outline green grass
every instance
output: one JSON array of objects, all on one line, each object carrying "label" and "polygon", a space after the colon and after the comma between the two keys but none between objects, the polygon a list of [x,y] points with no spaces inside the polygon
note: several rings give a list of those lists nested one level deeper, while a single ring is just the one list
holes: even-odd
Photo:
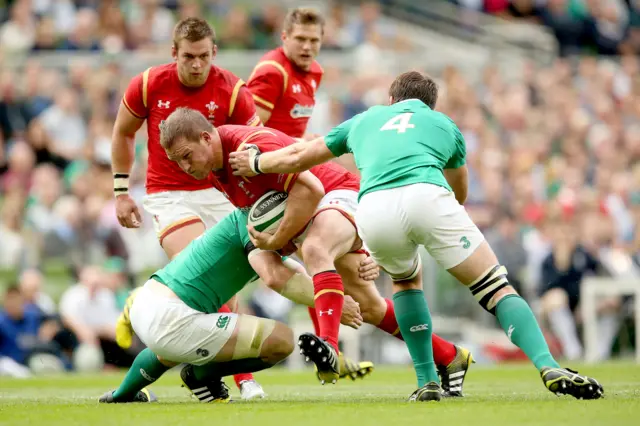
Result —
[{"label": "green grass", "polygon": [[[466,398],[426,404],[409,404],[404,401],[414,389],[414,377],[411,368],[379,368],[367,379],[355,382],[342,381],[335,385],[320,386],[311,371],[292,373],[282,370],[274,370],[258,373],[257,377],[270,396],[264,401],[223,405],[198,403],[179,387],[179,378],[175,372],[169,373],[152,387],[161,401],[156,404],[99,405],[96,398],[106,391],[116,387],[122,377],[122,372],[88,376],[71,376],[37,378],[25,380],[0,378],[0,426],[38,424],[50,426],[80,424],[93,426],[110,425],[138,426],[149,425],[193,425],[282,426],[286,425],[359,426],[370,425],[399,426],[404,422],[426,425],[539,425],[637,425],[640,420],[640,366],[627,363],[612,363],[580,368],[598,379],[605,387],[605,398],[597,401],[579,401],[569,397],[557,397],[546,390],[534,369],[527,365],[507,365],[494,368],[480,367],[472,368],[465,384]],[[233,396],[238,391],[232,387]]]}]

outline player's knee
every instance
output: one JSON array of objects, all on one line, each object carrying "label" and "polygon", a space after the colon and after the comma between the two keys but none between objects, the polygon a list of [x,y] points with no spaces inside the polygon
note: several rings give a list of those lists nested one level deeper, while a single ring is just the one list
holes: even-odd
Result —
[{"label": "player's knee", "polygon": [[292,353],[294,348],[293,333],[292,329],[280,322],[275,322],[275,326],[269,337],[265,340],[260,354],[261,358],[270,363],[275,365],[285,359]]},{"label": "player's knee", "polygon": [[554,288],[545,292],[541,298],[541,305],[543,312],[547,313],[555,311],[563,308],[568,306],[569,302],[568,295],[564,289],[558,288]]},{"label": "player's knee", "polygon": [[305,263],[311,270],[316,269],[333,268],[334,259],[331,256],[326,246],[320,239],[314,238],[308,238],[303,244],[301,250]]},{"label": "player's knee", "polygon": [[495,265],[490,268],[477,279],[468,286],[473,295],[481,306],[490,313],[495,315],[495,308],[501,299],[508,295],[517,295],[516,291],[509,283],[507,277],[507,271],[505,267],[501,265]]},{"label": "player's knee", "polygon": [[283,290],[284,286],[294,273],[293,271],[280,262],[279,262],[266,269],[260,276],[260,278],[266,286],[275,291],[279,293]]}]

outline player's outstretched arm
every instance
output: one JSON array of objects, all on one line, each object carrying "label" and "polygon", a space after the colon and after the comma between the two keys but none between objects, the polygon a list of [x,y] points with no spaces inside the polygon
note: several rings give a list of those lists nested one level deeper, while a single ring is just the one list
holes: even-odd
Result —
[{"label": "player's outstretched arm", "polygon": [[299,142],[278,150],[262,153],[255,149],[249,148],[245,150],[231,153],[229,162],[234,171],[234,175],[245,176],[253,176],[263,173],[291,173],[304,171],[309,169],[316,165],[326,162],[334,158],[334,154],[327,148],[323,138],[319,138],[309,142]]},{"label": "player's outstretched arm", "polygon": [[282,221],[277,230],[273,235],[258,232],[253,228],[249,228],[249,233],[252,241],[255,246],[263,250],[279,250],[292,240],[307,224],[311,219],[316,210],[317,206],[324,194],[324,190],[322,184],[315,175],[310,172],[301,172],[289,193],[287,200],[286,207]]}]

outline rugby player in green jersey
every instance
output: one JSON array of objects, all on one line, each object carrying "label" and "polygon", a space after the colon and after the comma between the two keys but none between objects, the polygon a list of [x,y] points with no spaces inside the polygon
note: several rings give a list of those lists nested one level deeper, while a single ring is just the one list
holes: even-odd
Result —
[{"label": "rugby player in green jersey", "polygon": [[277,151],[261,153],[251,149],[231,154],[230,163],[237,175],[252,176],[262,173],[288,173],[305,170],[345,154],[353,154],[356,166],[361,171],[361,183],[356,221],[359,233],[373,258],[394,279],[394,300],[397,320],[414,362],[419,388],[411,395],[410,400],[440,400],[441,393],[431,348],[431,317],[422,289],[422,271],[418,248],[421,244],[437,262],[468,288],[481,306],[496,317],[510,340],[522,349],[538,370],[546,387],[555,394],[566,394],[585,399],[597,399],[603,395],[603,388],[596,380],[561,367],[552,356],[534,315],[528,305],[509,283],[506,269],[502,266],[463,206],[467,196],[468,178],[465,141],[455,123],[445,115],[434,110],[438,94],[437,86],[432,79],[418,72],[407,72],[397,77],[389,90],[389,106],[375,106],[336,127],[324,138],[298,143]]}]

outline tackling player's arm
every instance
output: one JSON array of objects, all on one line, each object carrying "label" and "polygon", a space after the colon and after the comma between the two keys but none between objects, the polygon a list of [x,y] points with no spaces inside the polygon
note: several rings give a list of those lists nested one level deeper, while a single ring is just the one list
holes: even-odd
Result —
[{"label": "tackling player's arm", "polygon": [[462,205],[466,200],[468,192],[468,169],[466,165],[466,146],[464,138],[458,128],[454,124],[453,132],[453,136],[455,140],[456,150],[444,169],[444,176],[454,192],[457,201]]},{"label": "tackling player's arm", "polygon": [[146,102],[147,81],[148,71],[132,79],[124,95],[118,111],[112,134],[112,171],[114,178],[114,194],[117,200],[116,211],[118,219],[121,225],[129,228],[138,227],[141,220],[141,216],[136,205],[128,195],[129,177],[135,158],[135,133],[139,130],[146,118],[147,113]]},{"label": "tackling player's arm", "polygon": [[289,173],[303,171],[350,152],[346,139],[355,117],[332,129],[326,137],[307,142],[299,142],[275,151],[263,153],[253,149],[232,153],[230,157],[230,165],[234,170],[234,174],[244,176],[251,176],[263,173]]}]

